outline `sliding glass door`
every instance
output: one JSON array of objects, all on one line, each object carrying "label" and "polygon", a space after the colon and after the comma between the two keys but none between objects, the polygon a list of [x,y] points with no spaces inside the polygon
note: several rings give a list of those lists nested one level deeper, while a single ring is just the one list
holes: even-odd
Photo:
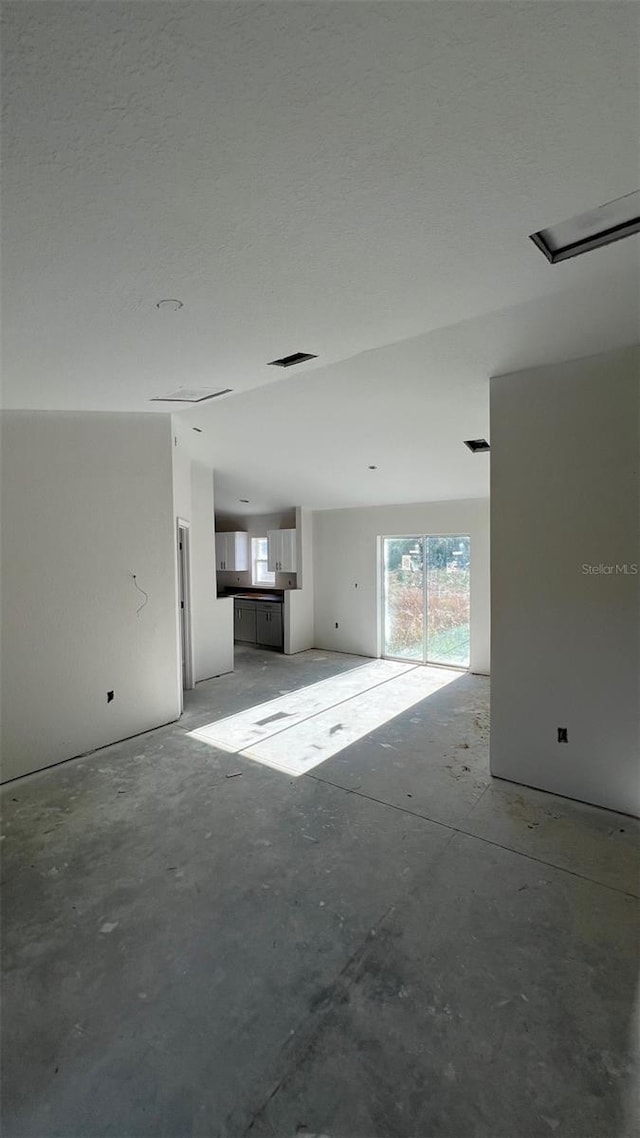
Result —
[{"label": "sliding glass door", "polygon": [[428,536],[427,541],[426,578],[426,609],[427,619],[426,658],[427,662],[467,668],[470,661],[470,541],[468,536],[456,535],[448,536]]},{"label": "sliding glass door", "polygon": [[384,538],[384,642],[383,655],[392,657],[423,662],[424,656],[425,623],[424,590],[425,582],[424,551],[424,538],[420,537],[406,538]]},{"label": "sliding glass door", "polygon": [[406,659],[421,663],[435,663],[464,668],[469,667],[470,621],[470,541],[467,535],[418,535],[411,537],[383,538],[383,655],[399,659]]}]

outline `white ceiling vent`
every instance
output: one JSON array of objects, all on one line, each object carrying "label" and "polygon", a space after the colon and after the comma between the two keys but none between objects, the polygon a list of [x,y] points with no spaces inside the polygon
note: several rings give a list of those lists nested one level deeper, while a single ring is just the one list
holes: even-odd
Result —
[{"label": "white ceiling vent", "polygon": [[181,388],[169,395],[152,397],[150,401],[173,402],[198,403],[225,395],[231,393],[233,389],[222,389],[218,390],[206,389],[197,389]]}]

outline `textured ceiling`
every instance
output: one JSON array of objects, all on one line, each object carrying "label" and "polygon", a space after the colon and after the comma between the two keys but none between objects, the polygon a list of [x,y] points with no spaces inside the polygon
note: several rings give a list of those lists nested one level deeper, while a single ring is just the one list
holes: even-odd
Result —
[{"label": "textured ceiling", "polygon": [[[597,323],[602,288],[634,288],[637,239],[552,268],[526,238],[530,232],[628,192],[638,184],[638,7],[633,4],[456,2],[163,3],[39,3],[4,4],[3,295],[4,405],[45,409],[150,410],[149,398],[182,386],[233,387],[220,413],[239,398],[250,415],[249,389],[280,381],[291,391],[292,374],[265,366],[272,358],[303,349],[320,357],[294,373],[307,384],[329,366],[378,348],[548,298],[560,305],[582,290],[584,327]],[[156,301],[176,296],[185,303],[179,312],[157,310]],[[313,423],[292,423],[295,435],[313,434]],[[620,325],[613,321],[597,344],[607,345]],[[336,420],[344,391],[334,390]],[[581,355],[579,332],[569,351]],[[410,385],[411,372],[393,377]]]}]

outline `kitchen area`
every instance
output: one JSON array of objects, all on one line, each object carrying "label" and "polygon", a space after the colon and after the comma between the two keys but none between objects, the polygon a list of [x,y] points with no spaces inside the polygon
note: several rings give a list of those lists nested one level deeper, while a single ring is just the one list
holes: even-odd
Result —
[{"label": "kitchen area", "polygon": [[300,511],[293,508],[278,514],[238,518],[216,516],[215,546],[216,550],[216,581],[218,598],[234,598],[234,643],[282,652],[300,650],[292,645],[292,633],[295,640],[295,613],[300,611],[301,591],[301,566],[302,529]]}]

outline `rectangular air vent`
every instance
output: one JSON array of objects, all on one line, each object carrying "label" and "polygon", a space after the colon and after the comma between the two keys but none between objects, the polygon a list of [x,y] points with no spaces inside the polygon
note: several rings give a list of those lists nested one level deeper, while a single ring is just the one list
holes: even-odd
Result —
[{"label": "rectangular air vent", "polygon": [[198,403],[231,393],[233,389],[223,389],[219,390],[205,389],[196,389],[180,388],[176,392],[163,396],[152,397],[151,401],[174,402]]},{"label": "rectangular air vent", "polygon": [[473,453],[478,453],[488,451],[490,450],[490,446],[486,439],[477,439],[473,440],[465,440],[464,445],[468,447]]},{"label": "rectangular air vent", "polygon": [[292,354],[270,362],[269,366],[277,366],[286,368],[317,358],[317,356],[313,354],[301,352],[297,352]]}]

